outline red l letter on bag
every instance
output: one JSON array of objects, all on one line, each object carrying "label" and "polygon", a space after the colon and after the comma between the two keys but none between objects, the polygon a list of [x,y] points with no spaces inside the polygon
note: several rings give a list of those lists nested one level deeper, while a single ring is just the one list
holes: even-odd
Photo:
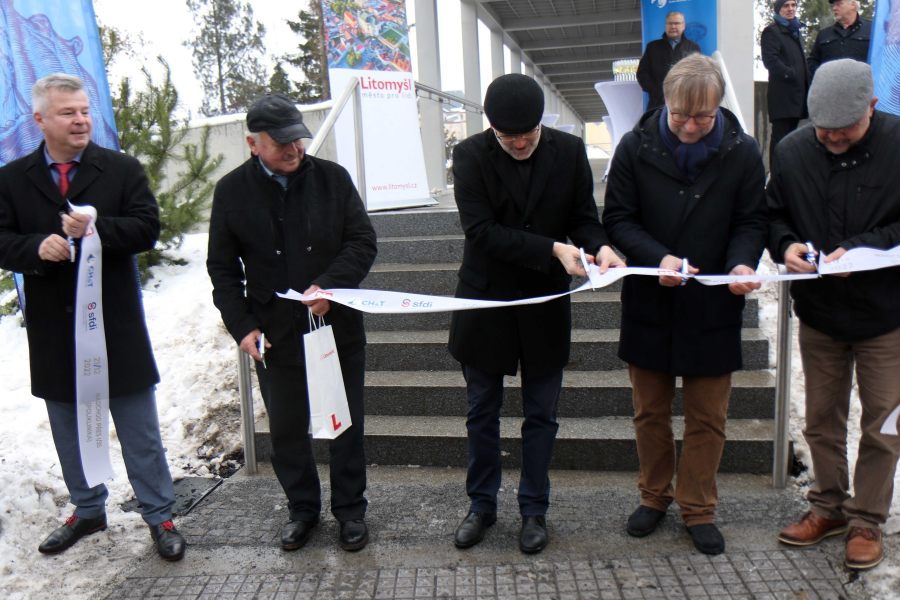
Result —
[{"label": "red l letter on bag", "polygon": [[336,431],[341,427],[341,423],[336,421],[336,417],[334,413],[332,416],[332,420],[334,429],[334,431]]}]

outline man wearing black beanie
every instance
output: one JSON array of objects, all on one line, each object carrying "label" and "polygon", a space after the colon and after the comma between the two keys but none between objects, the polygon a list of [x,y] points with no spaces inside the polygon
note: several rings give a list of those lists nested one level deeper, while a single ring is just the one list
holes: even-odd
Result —
[{"label": "man wearing black beanie", "polygon": [[[487,90],[483,109],[492,127],[456,145],[453,155],[455,195],[466,240],[456,297],[490,300],[512,300],[556,294],[568,290],[572,274],[586,275],[580,263],[579,246],[604,269],[624,264],[611,248],[599,220],[593,193],[593,177],[581,138],[540,126],[544,106],[543,89],[531,78],[517,73],[498,77]],[[563,368],[568,362],[571,331],[570,301],[568,296],[538,305],[453,312],[449,341],[450,352],[461,364],[469,405],[467,421],[469,458],[466,488],[471,502],[469,512],[456,531],[455,542],[459,548],[471,548],[483,539],[486,529],[496,521],[497,497],[501,482],[500,411],[503,399],[503,376],[521,374],[524,420],[522,427],[522,457],[518,496],[522,525],[519,544],[524,553],[540,552],[549,542],[545,517],[549,502],[549,468],[558,425],[556,420]],[[567,236],[578,246],[566,245]]]}]

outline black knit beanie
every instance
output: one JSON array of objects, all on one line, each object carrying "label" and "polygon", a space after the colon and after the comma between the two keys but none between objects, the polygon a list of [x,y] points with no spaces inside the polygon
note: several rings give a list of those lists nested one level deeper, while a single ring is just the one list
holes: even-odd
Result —
[{"label": "black knit beanie", "polygon": [[544,95],[540,85],[531,77],[521,74],[506,74],[495,79],[488,87],[484,103],[484,111],[491,125],[498,131],[505,134],[516,134],[525,133],[534,129],[539,125],[544,112]]}]

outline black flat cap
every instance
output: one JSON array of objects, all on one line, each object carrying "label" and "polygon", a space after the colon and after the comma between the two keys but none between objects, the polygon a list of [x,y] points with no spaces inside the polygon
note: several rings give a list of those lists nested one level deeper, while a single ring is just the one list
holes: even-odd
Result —
[{"label": "black flat cap", "polygon": [[508,74],[496,78],[488,87],[484,103],[484,111],[491,125],[498,131],[505,134],[516,134],[525,133],[534,129],[540,124],[544,109],[544,95],[540,85],[532,78],[522,74]]},{"label": "black flat cap", "polygon": [[303,123],[302,115],[292,100],[281,94],[269,94],[254,101],[247,113],[247,125],[250,132],[254,133],[265,132],[275,141],[281,144],[286,144],[302,138],[313,138],[308,129]]}]

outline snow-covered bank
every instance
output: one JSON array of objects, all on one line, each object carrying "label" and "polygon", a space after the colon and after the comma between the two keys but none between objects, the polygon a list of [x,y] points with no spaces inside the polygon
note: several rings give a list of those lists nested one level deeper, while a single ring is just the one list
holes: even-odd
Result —
[{"label": "snow-covered bank", "polygon": [[[802,434],[805,424],[805,383],[799,351],[798,333],[799,321],[792,317],[791,400],[791,437],[793,441],[795,455],[808,468],[796,478],[791,479],[793,485],[804,495],[815,478],[808,446]],[[862,573],[861,578],[874,597],[880,600],[900,600],[900,556],[889,551],[881,565],[871,570]],[[775,375],[778,301],[778,285],[770,282],[755,294],[759,297],[759,308],[760,327],[769,340],[771,374]],[[854,377],[848,424],[849,431],[847,448],[850,471],[850,480],[852,484],[861,433],[859,426],[861,411],[857,385]],[[900,469],[894,478],[894,492],[889,519],[882,529],[883,535],[897,534],[900,530]],[[765,252],[759,272],[777,273],[774,263]]]},{"label": "snow-covered bank", "polygon": [[[3,418],[0,422],[0,580],[0,596],[7,600],[62,598],[78,600],[87,598],[126,565],[129,559],[150,549],[152,539],[138,514],[123,512],[118,505],[133,497],[118,444],[113,441],[112,459],[117,478],[108,484],[110,496],[107,502],[108,530],[83,539],[64,554],[43,557],[36,550],[41,540],[73,512],[54,449],[44,402],[31,396],[26,333],[15,316],[0,318],[0,391]],[[171,472],[176,480],[185,476],[211,476],[225,457],[240,447],[240,425],[234,340],[229,337],[211,300],[211,285],[205,270],[207,235],[188,235],[182,249],[171,254],[188,264],[157,267],[145,288],[143,297],[149,331],[161,377],[156,393],[161,430]]]}]

